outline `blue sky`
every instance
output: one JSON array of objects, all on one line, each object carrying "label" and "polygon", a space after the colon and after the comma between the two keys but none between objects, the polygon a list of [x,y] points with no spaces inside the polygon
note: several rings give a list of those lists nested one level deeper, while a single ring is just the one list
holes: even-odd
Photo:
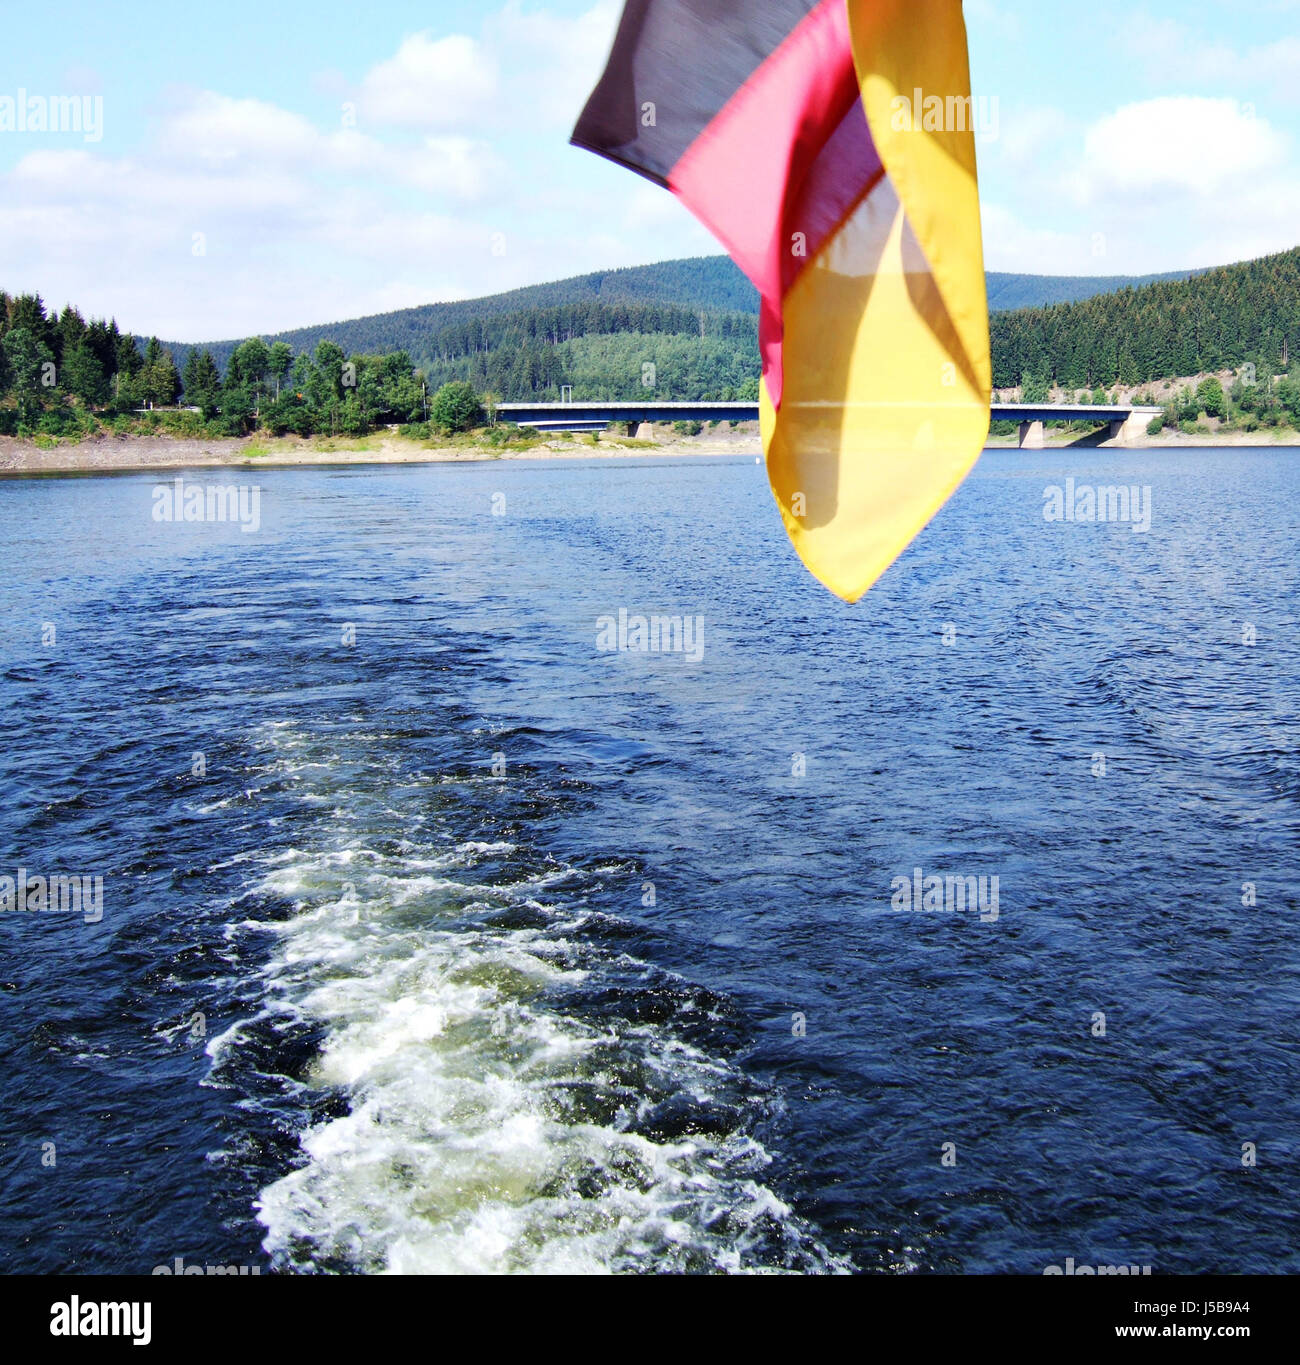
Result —
[{"label": "blue sky", "polygon": [[[243,335],[484,293],[582,272],[718,250],[710,237],[664,192],[566,144],[573,120],[602,66],[621,5],[613,0],[490,0],[478,5],[396,0],[271,6],[231,0],[212,6],[67,0],[56,8],[10,7],[0,59],[0,95],[101,95],[104,136],[0,131],[0,289],[39,289],[50,304],[115,315],[124,326],[184,341]],[[1300,0],[1089,0],[966,0],[976,93],[997,99],[996,119],[979,141],[987,257],[991,269],[1080,274],[1142,272],[1218,263],[1300,245]]]}]

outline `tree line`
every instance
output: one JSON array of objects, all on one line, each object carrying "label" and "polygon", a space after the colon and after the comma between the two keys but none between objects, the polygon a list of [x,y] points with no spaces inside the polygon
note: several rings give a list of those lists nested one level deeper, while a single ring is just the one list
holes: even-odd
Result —
[{"label": "tree line", "polygon": [[89,433],[107,424],[126,431],[140,415],[185,404],[190,429],[210,435],[243,436],[258,428],[274,433],[362,435],[382,424],[422,422],[430,417],[432,402],[423,377],[405,352],[348,356],[338,344],[322,339],[310,353],[295,353],[287,343],[250,338],[233,349],[223,371],[209,349],[190,348],[179,367],[172,352],[153,337],[146,341],[121,331],[114,320],[85,319],[75,307],[48,313],[39,294],[10,295],[0,292],[0,434],[63,436]]},{"label": "tree line", "polygon": [[259,429],[278,434],[361,436],[381,425],[435,422],[434,399],[448,384],[503,401],[559,401],[567,384],[588,400],[634,399],[652,391],[658,398],[756,401],[759,359],[755,316],[672,305],[582,301],[482,316],[464,315],[425,336],[418,366],[407,350],[349,355],[337,341],[324,338],[302,351],[281,340],[250,338],[231,347],[222,365],[211,347],[180,349],[122,332],[114,320],[86,319],[74,306],[50,313],[38,294],[0,295],[0,434],[74,436],[111,426],[125,432],[145,418],[196,434],[242,436]]}]

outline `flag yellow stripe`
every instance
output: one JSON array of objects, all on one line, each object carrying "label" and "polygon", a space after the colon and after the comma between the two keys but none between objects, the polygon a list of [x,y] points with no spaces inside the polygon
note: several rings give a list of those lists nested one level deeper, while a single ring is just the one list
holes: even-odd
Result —
[{"label": "flag yellow stripe", "polygon": [[976,462],[987,434],[990,388],[987,317],[972,130],[901,128],[894,96],[916,94],[969,96],[965,34],[959,0],[848,0],[855,58],[872,133],[887,173],[802,271],[783,300],[784,393],[779,413],[763,392],[762,427],[770,480],[788,532],[804,564],[831,590],[849,602],[865,593],[944,503]]},{"label": "flag yellow stripe", "polygon": [[[863,105],[875,144],[926,259],[937,280],[948,311],[959,334],[976,388],[991,389],[987,300],[967,38],[960,0],[848,0],[850,32],[855,64],[861,81]],[[913,112],[910,127],[900,126],[899,103],[906,99]],[[930,100],[943,103],[943,117],[932,127]]]}]

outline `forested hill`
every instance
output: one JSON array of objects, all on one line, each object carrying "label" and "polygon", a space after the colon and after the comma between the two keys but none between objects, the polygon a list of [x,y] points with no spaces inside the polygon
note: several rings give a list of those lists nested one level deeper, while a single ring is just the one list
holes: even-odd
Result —
[{"label": "forested hill", "polygon": [[[611,307],[635,305],[669,305],[698,312],[733,312],[757,315],[757,292],[729,258],[720,256],[677,260],[646,266],[599,272],[469,300],[438,303],[267,335],[266,341],[286,341],[296,352],[311,351],[320,340],[333,340],[350,352],[380,354],[403,349],[419,362],[437,350],[432,339],[447,329],[513,314],[593,304]],[[238,340],[198,343],[224,367]],[[165,343],[177,354],[183,354],[191,343]]]},{"label": "forested hill", "polygon": [[1138,288],[1128,288],[1076,302],[995,314],[992,320],[994,386],[1001,388],[1023,385],[1039,393],[1054,384],[1070,391],[1118,382],[1127,386],[1255,365],[1258,373],[1281,374],[1300,353],[1300,252],[1300,247],[1274,256],[1204,271],[1184,280],[1164,280]]},{"label": "forested hill", "polygon": [[[435,304],[278,333],[265,339],[286,342],[297,352],[312,350],[321,339],[336,342],[349,352],[379,354],[403,349],[420,363],[438,352],[431,339],[446,329],[495,317],[590,303],[605,305],[671,305],[696,312],[757,314],[757,292],[729,258],[714,255],[589,274],[472,300]],[[1157,279],[1186,279],[1188,271],[1165,277],[1083,276],[1063,277],[989,272],[988,285],[991,310],[1016,309],[1077,299]],[[211,352],[223,369],[238,340],[197,343]],[[164,343],[177,356],[184,354],[191,343]]]},{"label": "forested hill", "polygon": [[477,392],[495,394],[506,400],[560,399],[564,385],[572,385],[575,395],[589,400],[634,398],[648,386],[679,400],[756,400],[759,359],[756,316],[741,312],[696,311],[676,305],[582,302],[467,318],[447,323],[413,343],[410,354],[434,391],[452,380],[468,382]]}]

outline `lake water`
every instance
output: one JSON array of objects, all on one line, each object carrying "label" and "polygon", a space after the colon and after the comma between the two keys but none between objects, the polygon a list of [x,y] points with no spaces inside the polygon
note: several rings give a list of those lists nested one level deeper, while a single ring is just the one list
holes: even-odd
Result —
[{"label": "lake water", "polygon": [[[0,482],[0,874],[103,876],[102,914],[0,914],[1,1270],[147,1272],[159,1263],[340,1270],[824,1269],[1036,1272],[1067,1259],[1177,1271],[1300,1271],[1300,654],[1296,602],[1300,499],[1293,451],[991,452],[914,546],[856,608],[833,600],[798,565],[752,457],[193,472],[195,484],[257,483],[260,527],[154,521],[154,475]],[[1151,527],[1044,520],[1044,490],[1066,481],[1150,488]],[[598,648],[598,622],[620,614],[692,617],[692,653]],[[914,870],[984,881],[984,908],[909,908]]]}]

